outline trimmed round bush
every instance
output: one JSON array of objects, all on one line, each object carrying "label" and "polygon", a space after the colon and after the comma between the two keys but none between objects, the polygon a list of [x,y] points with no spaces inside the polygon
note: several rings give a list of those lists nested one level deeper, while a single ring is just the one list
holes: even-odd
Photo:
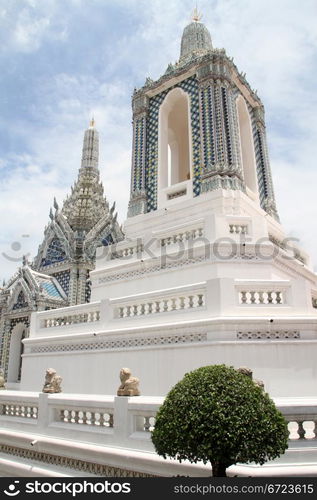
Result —
[{"label": "trimmed round bush", "polygon": [[214,476],[226,476],[226,468],[234,464],[252,462],[263,465],[267,461],[278,457],[287,450],[288,436],[287,422],[268,395],[248,377],[231,367],[223,365],[214,365],[200,368],[189,373],[171,389],[157,415],[152,437],[152,441],[158,454],[165,458],[169,456],[180,460],[188,460],[193,463],[200,461],[204,463],[210,462]]}]

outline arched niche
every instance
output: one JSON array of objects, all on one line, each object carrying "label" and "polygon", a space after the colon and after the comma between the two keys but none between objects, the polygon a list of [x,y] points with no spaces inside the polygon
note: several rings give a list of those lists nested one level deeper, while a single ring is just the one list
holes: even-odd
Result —
[{"label": "arched niche", "polygon": [[158,186],[159,190],[190,180],[192,176],[191,147],[190,107],[189,95],[180,88],[175,88],[168,93],[160,107],[159,116],[159,143],[158,166]]},{"label": "arched niche", "polygon": [[253,136],[250,115],[245,100],[242,96],[238,96],[236,103],[239,128],[240,142],[240,151],[245,183],[248,191],[249,190],[258,197],[258,188],[255,157]]},{"label": "arched niche", "polygon": [[23,349],[23,345],[22,340],[26,337],[27,326],[22,322],[16,324],[13,329],[11,333],[9,353],[9,358],[8,371],[7,382],[15,383],[19,382],[21,373],[22,359]]}]

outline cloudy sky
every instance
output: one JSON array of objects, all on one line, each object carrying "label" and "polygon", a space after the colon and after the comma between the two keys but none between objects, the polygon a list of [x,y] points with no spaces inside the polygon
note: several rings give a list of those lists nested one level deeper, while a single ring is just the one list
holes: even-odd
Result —
[{"label": "cloudy sky", "polygon": [[[116,199],[120,222],[125,220],[129,193],[131,140],[131,96],[134,87],[142,86],[147,76],[157,79],[164,72],[168,64],[178,59],[182,30],[189,21],[195,2],[191,0],[0,0],[0,177],[1,187],[0,278],[8,278],[15,270],[23,254],[35,254],[42,237],[54,195],[61,204],[76,177],[80,162],[83,133],[91,115],[95,116],[101,142],[101,175],[110,204]],[[300,238],[302,245],[311,253],[315,269],[317,269],[317,170],[316,159],[317,137],[317,4],[316,0],[201,0],[197,3],[216,47],[224,47],[265,103],[271,163],[279,213],[287,234]]]}]

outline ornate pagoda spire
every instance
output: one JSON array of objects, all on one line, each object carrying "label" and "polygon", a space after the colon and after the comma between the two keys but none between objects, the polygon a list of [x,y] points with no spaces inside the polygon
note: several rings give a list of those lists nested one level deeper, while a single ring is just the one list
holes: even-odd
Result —
[{"label": "ornate pagoda spire", "polygon": [[82,155],[81,168],[90,167],[98,168],[99,156],[99,136],[98,132],[95,128],[95,121],[93,117],[90,121],[89,128],[85,132],[83,144]]},{"label": "ornate pagoda spire", "polygon": [[70,196],[64,203],[62,211],[72,229],[79,231],[83,231],[87,233],[102,217],[107,215],[108,209],[105,202],[103,186],[99,178],[99,170],[98,166],[99,158],[99,134],[95,127],[95,122],[93,118],[90,122],[89,128],[85,131],[83,143],[81,166],[79,170],[79,175]]},{"label": "ornate pagoda spire", "polygon": [[213,49],[212,45],[211,36],[208,30],[205,25],[201,21],[202,15],[198,11],[197,7],[193,10],[192,18],[192,22],[185,27],[183,33],[181,43],[180,63],[185,62],[192,58],[197,56],[201,56],[206,54]]}]

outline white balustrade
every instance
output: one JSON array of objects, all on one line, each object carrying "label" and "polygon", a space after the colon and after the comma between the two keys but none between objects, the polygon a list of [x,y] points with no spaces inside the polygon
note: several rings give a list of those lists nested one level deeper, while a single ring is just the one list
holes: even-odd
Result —
[{"label": "white balustrade", "polygon": [[133,302],[115,308],[115,317],[122,318],[142,316],[146,316],[154,314],[200,308],[205,305],[205,294],[203,291],[199,292],[194,291],[192,294],[188,293],[185,293],[180,296],[170,296],[159,298],[148,299],[147,301]]},{"label": "white balustrade", "polygon": [[111,253],[110,258],[111,260],[123,258],[127,258],[135,256],[142,254],[144,248],[142,244],[140,245],[134,246],[130,246],[122,249],[116,250],[115,250]]},{"label": "white balustrade", "polygon": [[188,230],[185,230],[163,238],[161,238],[160,243],[162,247],[164,247],[172,244],[176,244],[190,240],[194,240],[198,238],[203,237],[204,232],[202,227]]},{"label": "white balustrade", "polygon": [[20,404],[12,403],[5,403],[1,404],[0,415],[11,417],[19,417],[29,419],[37,419],[38,415],[38,406],[27,402],[23,403],[18,403]]},{"label": "white balustrade", "polygon": [[244,224],[229,224],[229,232],[232,234],[248,234],[248,225]]},{"label": "white balustrade", "polygon": [[99,410],[91,409],[88,410],[84,409],[76,409],[69,407],[71,408],[63,409],[65,408],[59,410],[59,420],[64,423],[83,425],[93,426],[101,428],[106,427],[113,428],[113,410],[109,409],[97,409]]},{"label": "white balustrade", "polygon": [[313,420],[310,419],[310,417],[298,417],[295,415],[293,416],[287,416],[285,417],[288,422],[289,438],[291,441],[296,440],[306,440],[317,439],[317,415],[313,416]]},{"label": "white balustrade", "polygon": [[285,295],[283,291],[273,290],[272,291],[268,290],[243,290],[239,292],[239,304],[246,305],[281,305],[285,304]]},{"label": "white balustrade", "polygon": [[[65,437],[79,441],[100,443],[100,439],[104,444],[135,449],[153,451],[150,436],[151,432],[154,428],[156,415],[164,401],[164,397],[121,397],[72,394],[56,394],[52,395],[12,391],[4,391],[0,395],[0,427],[12,430],[21,428],[23,418],[24,430],[29,426],[31,433],[35,432],[59,439]],[[282,413],[288,423],[290,446],[293,441],[300,441],[315,448],[317,440],[317,400],[301,398],[296,399],[282,398],[275,401],[277,407]]]},{"label": "white balustrade", "polygon": [[63,315],[54,317],[50,317],[42,321],[42,325],[44,328],[48,328],[64,326],[71,325],[96,322],[100,320],[100,310],[92,310],[92,311],[75,314]]}]

